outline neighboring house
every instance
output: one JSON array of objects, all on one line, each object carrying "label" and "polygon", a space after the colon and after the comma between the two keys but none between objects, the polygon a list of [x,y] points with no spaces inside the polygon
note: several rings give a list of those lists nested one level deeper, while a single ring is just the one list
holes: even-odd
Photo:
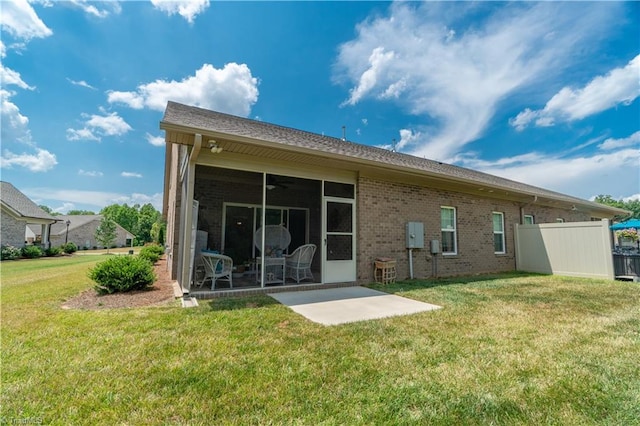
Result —
[{"label": "neighboring house", "polygon": [[[96,240],[95,233],[101,222],[103,215],[65,215],[63,216],[57,216],[59,222],[52,226],[51,235],[51,242],[53,246],[60,246],[66,242],[73,242],[79,249],[86,248],[104,248]],[[136,237],[116,223],[116,237],[112,245],[120,247],[132,246],[133,240]],[[68,223],[68,232],[67,229],[67,221]]]},{"label": "neighboring house", "polygon": [[[513,224],[589,221],[610,218],[626,211],[472,170],[374,147],[175,103],[169,102],[160,126],[166,133],[165,180],[163,214],[167,222],[167,240],[171,274],[189,292],[195,230],[204,231],[207,248],[231,255],[236,261],[252,263],[262,250],[256,247],[256,231],[264,224],[283,224],[292,234],[288,252],[309,242],[318,246],[312,267],[315,283],[364,283],[373,281],[373,263],[378,256],[396,259],[398,278],[408,278],[411,268],[415,278],[516,270]],[[412,250],[411,263],[407,246],[406,227],[409,222],[418,223],[426,248]],[[436,241],[439,254],[431,255],[431,241]]]},{"label": "neighboring house", "polygon": [[22,247],[26,244],[28,234],[27,225],[31,226],[37,231],[33,236],[35,242],[36,235],[40,235],[40,240],[43,247],[49,248],[49,238],[51,225],[56,222],[55,218],[43,210],[35,203],[11,184],[7,182],[0,182],[0,204],[1,208],[0,225],[0,245],[10,245],[16,247]]}]

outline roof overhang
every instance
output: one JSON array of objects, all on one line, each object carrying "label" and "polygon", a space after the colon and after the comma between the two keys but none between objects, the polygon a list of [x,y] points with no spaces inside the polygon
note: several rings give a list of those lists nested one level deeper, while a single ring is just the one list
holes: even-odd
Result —
[{"label": "roof overhang", "polygon": [[[556,196],[548,190],[544,196],[533,191],[519,190],[491,182],[486,182],[388,163],[365,158],[350,156],[340,152],[333,152],[301,146],[294,146],[272,141],[203,128],[194,127],[161,121],[160,128],[166,131],[166,151],[165,168],[169,164],[171,155],[170,144],[193,146],[196,134],[200,134],[204,143],[210,139],[215,140],[217,145],[223,148],[223,153],[258,158],[286,161],[301,165],[314,165],[324,167],[330,167],[358,172],[361,176],[407,184],[470,194],[488,198],[513,201],[524,206],[531,204],[585,211],[595,218],[611,218],[615,216],[629,216],[629,211],[558,193]],[[165,173],[165,188],[167,188],[167,173]],[[205,148],[201,155],[209,155]]]}]

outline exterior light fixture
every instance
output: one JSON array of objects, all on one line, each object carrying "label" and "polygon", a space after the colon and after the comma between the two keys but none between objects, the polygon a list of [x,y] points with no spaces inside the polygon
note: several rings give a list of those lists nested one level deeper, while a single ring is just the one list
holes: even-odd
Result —
[{"label": "exterior light fixture", "polygon": [[223,151],[223,148],[219,146],[215,140],[209,140],[209,146],[211,153],[215,154],[219,153]]},{"label": "exterior light fixture", "polygon": [[71,222],[69,221],[71,220],[68,220],[65,222],[66,226],[65,243],[66,245],[68,241],[68,236],[69,226]]}]

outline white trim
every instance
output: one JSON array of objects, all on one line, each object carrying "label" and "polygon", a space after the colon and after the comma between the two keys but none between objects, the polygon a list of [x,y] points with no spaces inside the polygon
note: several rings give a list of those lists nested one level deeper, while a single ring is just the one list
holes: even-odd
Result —
[{"label": "white trim", "polygon": [[[506,254],[505,222],[504,217],[504,213],[502,212],[492,211],[492,225],[493,231],[492,236],[493,234],[494,239],[492,243],[494,247],[494,254]],[[495,234],[501,235],[502,251],[495,251]],[[497,232],[495,228],[494,216],[498,214],[501,218],[501,222],[502,230]]]},{"label": "white trim", "polygon": [[[456,207],[450,206],[440,206],[440,229],[441,247],[441,251],[443,256],[452,256],[458,254],[457,231],[457,211]],[[453,211],[453,230],[447,229],[442,228],[442,210],[444,209]],[[442,235],[443,232],[453,233],[453,251],[444,252],[444,247]]]}]

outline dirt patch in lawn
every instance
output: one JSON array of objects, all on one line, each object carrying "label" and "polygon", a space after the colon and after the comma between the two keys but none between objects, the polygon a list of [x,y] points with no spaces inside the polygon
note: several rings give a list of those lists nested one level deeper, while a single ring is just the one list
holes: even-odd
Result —
[{"label": "dirt patch in lawn", "polygon": [[63,309],[85,309],[89,310],[121,308],[130,308],[154,306],[165,306],[174,303],[175,299],[173,287],[173,283],[167,270],[166,258],[164,255],[154,266],[154,271],[157,277],[156,281],[150,289],[123,293],[119,293],[104,295],[98,295],[94,289],[87,290],[68,300],[62,305]]}]

